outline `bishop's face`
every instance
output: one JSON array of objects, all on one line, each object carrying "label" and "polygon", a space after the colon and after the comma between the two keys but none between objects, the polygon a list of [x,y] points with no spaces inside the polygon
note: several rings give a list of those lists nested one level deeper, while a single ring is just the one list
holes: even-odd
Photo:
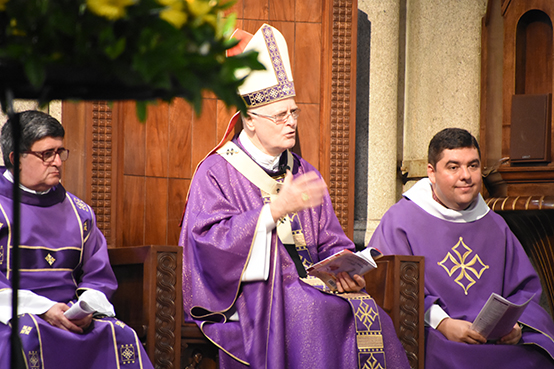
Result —
[{"label": "bishop's face", "polygon": [[481,189],[482,179],[479,154],[477,148],[471,147],[472,148],[447,149],[443,151],[441,159],[436,164],[434,168],[430,163],[427,169],[428,176],[432,184],[435,195],[442,204],[451,209],[458,210],[463,210],[470,206],[478,195]]},{"label": "bishop's face", "polygon": [[[298,108],[293,98],[288,98],[261,107],[250,109],[247,120],[245,123],[248,127],[249,131],[249,136],[256,147],[266,154],[273,156],[279,155],[284,151],[291,148],[295,145],[296,139],[297,120],[291,113]],[[283,114],[287,119],[283,122],[277,122],[269,117],[278,117]]]}]

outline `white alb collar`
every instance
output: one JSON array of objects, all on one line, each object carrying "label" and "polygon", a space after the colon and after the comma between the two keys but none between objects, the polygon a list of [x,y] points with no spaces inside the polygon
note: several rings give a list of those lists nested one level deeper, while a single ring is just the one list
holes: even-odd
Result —
[{"label": "white alb collar", "polygon": [[428,213],[438,218],[448,221],[458,223],[465,223],[475,221],[484,217],[490,210],[480,193],[474,202],[467,209],[459,211],[447,208],[440,204],[435,200],[433,199],[431,183],[427,177],[419,181],[402,195],[412,201]]},{"label": "white alb collar", "polygon": [[259,165],[268,170],[275,171],[278,169],[279,161],[281,155],[273,156],[267,154],[263,152],[254,145],[244,130],[242,130],[238,138],[240,142],[244,148],[252,157]]},{"label": "white alb collar", "polygon": [[[30,189],[21,184],[19,184],[19,186],[22,190],[30,193],[39,195],[43,195],[47,193],[51,190],[51,188],[45,191],[41,192]],[[10,170],[5,170],[4,174],[3,175],[6,179],[12,183],[14,182],[13,174],[12,174]]]}]

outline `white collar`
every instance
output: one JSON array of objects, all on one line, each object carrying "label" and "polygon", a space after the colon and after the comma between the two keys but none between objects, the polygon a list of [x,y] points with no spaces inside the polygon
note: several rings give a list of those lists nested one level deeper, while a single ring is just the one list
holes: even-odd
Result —
[{"label": "white collar", "polygon": [[427,177],[417,182],[416,184],[403,194],[403,196],[409,199],[431,215],[444,220],[457,223],[465,223],[478,220],[485,216],[490,210],[480,193],[477,198],[467,209],[459,211],[447,208],[433,199],[431,183]]},{"label": "white collar", "polygon": [[244,148],[252,157],[259,165],[268,170],[275,171],[278,169],[280,157],[282,155],[272,156],[267,154],[263,152],[254,145],[244,130],[242,130],[238,138],[240,142]]},{"label": "white collar", "polygon": [[[30,189],[21,184],[19,184],[19,186],[22,190],[32,194],[43,195],[47,193],[51,190],[51,188],[45,191],[41,192]],[[3,175],[6,179],[12,183],[14,182],[13,174],[12,174],[10,170],[5,170],[4,174]]]}]

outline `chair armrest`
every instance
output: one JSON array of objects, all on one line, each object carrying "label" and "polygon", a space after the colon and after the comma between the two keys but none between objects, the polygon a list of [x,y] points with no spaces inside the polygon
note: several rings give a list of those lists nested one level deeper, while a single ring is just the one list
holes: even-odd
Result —
[{"label": "chair armrest", "polygon": [[398,336],[405,349],[412,369],[424,369],[424,256],[396,255],[386,255],[377,260],[378,267],[365,275],[366,290],[391,318]]},{"label": "chair armrest", "polygon": [[111,264],[119,284],[118,288],[111,300],[114,305],[118,318],[135,329],[145,345],[145,349],[155,368],[174,369],[180,368],[181,334],[181,328],[183,312],[182,301],[182,248],[178,246],[158,245],[112,248],[108,250]]}]

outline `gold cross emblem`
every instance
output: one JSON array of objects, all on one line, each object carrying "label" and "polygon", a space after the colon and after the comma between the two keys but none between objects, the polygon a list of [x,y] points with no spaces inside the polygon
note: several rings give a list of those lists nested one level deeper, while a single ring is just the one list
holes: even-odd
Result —
[{"label": "gold cross emblem", "polygon": [[29,360],[29,364],[30,364],[29,368],[32,369],[36,369],[40,368],[40,363],[38,351],[29,351],[29,356],[28,354]]},{"label": "gold cross emblem", "polygon": [[29,335],[32,330],[32,327],[30,326],[24,325],[21,330],[20,333],[21,334]]},{"label": "gold cross emblem", "polygon": [[463,288],[466,296],[470,287],[474,285],[476,281],[474,277],[479,280],[485,270],[489,268],[480,258],[476,253],[468,263],[467,260],[474,251],[464,243],[462,237],[460,237],[458,242],[452,249],[455,255],[454,257],[451,252],[448,252],[444,259],[437,264],[443,267],[450,277],[459,269],[459,273],[455,279],[455,282]]},{"label": "gold cross emblem", "polygon": [[135,349],[133,345],[131,344],[125,344],[120,346],[120,353],[121,361],[123,364],[127,364],[134,363],[135,359]]},{"label": "gold cross emblem", "polygon": [[238,154],[241,153],[233,148],[228,148],[225,153],[227,155],[231,155]]},{"label": "gold cross emblem", "polygon": [[53,266],[51,265],[57,260],[50,254],[48,254],[45,258],[45,259],[49,264],[49,265]]},{"label": "gold cross emblem", "polygon": [[365,325],[368,330],[371,325],[372,325],[374,321],[378,314],[374,311],[372,307],[369,306],[366,302],[362,300],[356,311],[356,315],[357,319]]}]

